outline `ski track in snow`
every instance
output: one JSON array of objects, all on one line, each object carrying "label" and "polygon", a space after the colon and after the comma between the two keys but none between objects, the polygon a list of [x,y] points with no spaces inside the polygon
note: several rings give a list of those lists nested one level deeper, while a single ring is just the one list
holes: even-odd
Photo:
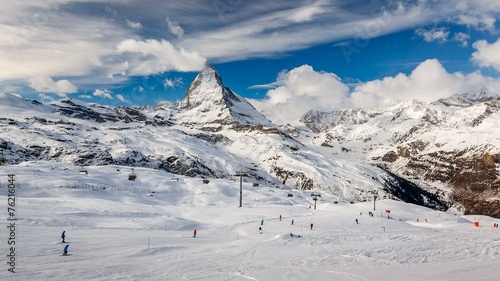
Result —
[{"label": "ski track in snow", "polygon": [[[165,182],[163,172],[152,170],[142,175],[151,185],[173,193],[159,193],[67,188],[63,184],[69,173],[77,174],[77,167],[68,167],[69,172],[51,172],[51,166],[64,164],[31,163],[36,167],[12,166],[0,171],[0,202],[6,206],[6,175],[13,172],[20,187],[17,192],[16,274],[7,272],[4,257],[0,280],[275,280],[338,280],[342,281],[441,280],[499,280],[497,271],[500,255],[500,230],[493,228],[492,223],[498,220],[482,216],[458,216],[390,200],[378,201],[374,217],[369,217],[367,212],[373,210],[373,203],[333,204],[336,196],[323,195],[325,202],[320,203],[317,210],[309,209],[311,200],[308,192],[294,191],[302,194],[302,198],[286,198],[288,191],[277,189],[270,194],[269,187],[251,187],[251,183],[244,183],[244,203],[242,208],[237,208],[239,183],[222,180],[211,180],[210,186],[202,186],[206,193],[199,193],[201,179],[182,177],[180,183]],[[63,246],[59,237],[61,230],[66,230],[70,256],[61,257]],[[6,250],[6,211],[2,214],[1,243]],[[96,169],[91,171],[101,178],[114,177]],[[112,178],[124,188],[134,183]],[[392,219],[386,219],[385,209],[391,209]],[[472,221],[480,221],[481,227],[475,228]],[[263,218],[262,235],[257,231]],[[191,237],[194,229],[198,231],[197,238]],[[315,224],[313,230],[308,227],[311,222]],[[284,197],[288,204],[282,204]]]}]

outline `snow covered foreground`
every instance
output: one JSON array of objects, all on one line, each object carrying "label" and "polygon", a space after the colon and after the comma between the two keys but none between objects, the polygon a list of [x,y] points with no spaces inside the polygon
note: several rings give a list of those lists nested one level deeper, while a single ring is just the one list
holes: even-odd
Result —
[{"label": "snow covered foreground", "polygon": [[[243,182],[243,207],[239,208],[239,181],[211,179],[208,184],[203,184],[201,179],[180,177],[155,170],[136,168],[137,181],[128,181],[129,168],[114,166],[88,167],[88,175],[79,175],[79,168],[51,162],[29,162],[14,166],[0,167],[2,218],[0,233],[3,259],[0,280],[318,280],[384,280],[500,280],[500,229],[492,227],[500,221],[487,217],[454,215],[390,200],[376,201],[376,212],[372,202],[351,204],[323,193],[315,211],[310,191],[289,191],[261,185],[255,188],[251,182]],[[9,173],[16,174],[16,183],[21,187],[17,190],[16,213],[16,274],[7,271],[7,200],[6,181]],[[61,256],[64,245],[60,243],[60,232],[66,231],[70,257]],[[262,235],[258,229],[263,218]],[[391,219],[387,219],[386,210],[390,210]],[[479,221],[480,227],[474,227],[473,221]],[[193,229],[197,229],[197,237],[193,238]],[[374,212],[374,217],[367,216],[369,211]]]}]

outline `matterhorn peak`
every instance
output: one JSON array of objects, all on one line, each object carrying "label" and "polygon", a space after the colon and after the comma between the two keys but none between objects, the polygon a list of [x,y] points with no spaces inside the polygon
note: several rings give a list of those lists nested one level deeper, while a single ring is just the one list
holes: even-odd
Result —
[{"label": "matterhorn peak", "polygon": [[190,85],[184,99],[180,104],[180,108],[187,109],[195,108],[208,101],[212,102],[219,103],[225,99],[229,95],[233,93],[224,87],[221,77],[213,66],[207,60],[203,69],[199,73],[194,80]]},{"label": "matterhorn peak", "polygon": [[267,125],[271,123],[250,104],[242,97],[237,95],[230,89],[224,86],[222,79],[212,64],[206,61],[205,66],[199,73],[189,87],[185,97],[179,104],[179,109],[182,111],[180,116],[181,122],[198,123],[220,123],[229,124],[233,123],[246,124],[258,124]]}]

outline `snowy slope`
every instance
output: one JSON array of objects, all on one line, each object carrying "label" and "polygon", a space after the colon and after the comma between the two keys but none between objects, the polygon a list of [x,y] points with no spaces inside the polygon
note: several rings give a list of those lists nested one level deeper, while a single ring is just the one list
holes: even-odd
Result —
[{"label": "snowy slope", "polygon": [[[0,202],[7,202],[5,184],[8,174],[15,174],[17,183],[16,274],[8,273],[4,255],[0,280],[263,280],[349,280],[392,281],[443,280],[492,281],[498,279],[497,269],[500,257],[499,230],[491,225],[500,221],[484,216],[459,216],[386,199],[378,201],[374,212],[372,202],[348,204],[327,193],[323,193],[315,211],[309,191],[293,191],[293,197],[288,197],[289,191],[265,185],[254,187],[251,182],[243,182],[243,207],[238,209],[239,182],[225,179],[211,179],[208,184],[202,184],[201,179],[173,175],[159,170],[136,167],[137,181],[127,181],[130,168],[119,166],[87,166],[88,175],[79,174],[79,167],[53,162],[26,162],[19,165],[12,165],[0,168]],[[64,245],[60,243],[59,235],[65,229],[69,244],[69,257],[61,256]],[[2,212],[0,243],[6,245],[6,212]],[[197,229],[197,238],[192,237],[193,229]],[[474,227],[473,221],[479,221],[480,227]],[[373,217],[367,216],[370,211],[374,213]],[[391,210],[388,220],[386,210]],[[260,235],[258,227],[263,227]],[[179,181],[172,181],[173,176]]]}]

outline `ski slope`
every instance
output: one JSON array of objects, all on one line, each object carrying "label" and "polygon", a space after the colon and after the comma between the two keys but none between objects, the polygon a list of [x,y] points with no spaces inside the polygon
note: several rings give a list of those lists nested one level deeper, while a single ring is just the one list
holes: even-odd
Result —
[{"label": "ski slope", "polygon": [[[140,168],[133,170],[137,177],[135,181],[128,181],[129,167],[99,166],[86,167],[88,175],[78,174],[81,168],[54,162],[26,162],[15,166],[0,167],[1,243],[3,251],[0,280],[271,280],[368,280],[372,281],[463,280],[498,280],[498,267],[500,256],[500,229],[492,227],[499,220],[482,216],[463,216],[435,211],[421,207],[390,200],[376,201],[376,211],[372,202],[350,204],[349,201],[322,193],[315,210],[310,191],[284,190],[263,184],[255,188],[252,182],[243,182],[243,207],[239,208],[239,180],[213,179],[206,185],[198,178],[179,177],[162,171]],[[7,251],[7,174],[14,174],[18,188],[16,192],[16,273],[7,272]],[[60,243],[60,234],[65,229],[69,244],[69,256],[61,256],[65,244]],[[197,237],[193,238],[193,229],[197,229]],[[481,226],[475,227],[473,221],[478,221]],[[387,219],[386,209],[391,211]],[[375,216],[367,216],[370,210]]]}]

